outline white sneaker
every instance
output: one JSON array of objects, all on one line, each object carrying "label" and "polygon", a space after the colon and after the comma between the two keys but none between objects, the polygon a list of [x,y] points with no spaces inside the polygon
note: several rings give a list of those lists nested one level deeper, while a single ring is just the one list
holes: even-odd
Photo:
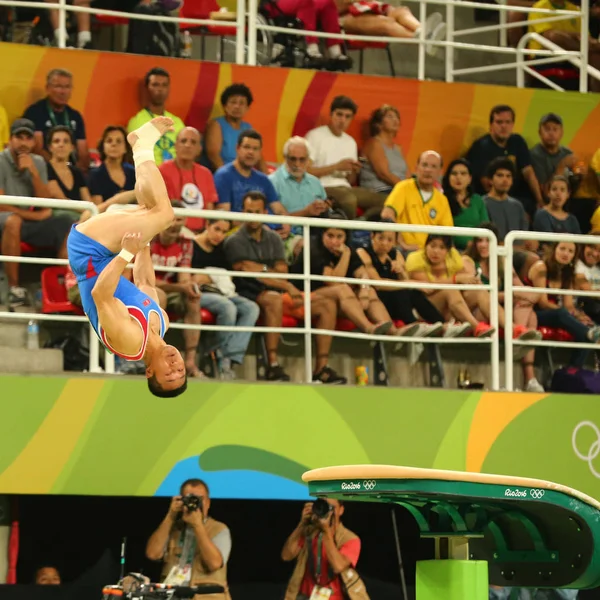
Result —
[{"label": "white sneaker", "polygon": [[444,325],[440,322],[431,324],[425,323],[419,323],[419,330],[416,337],[436,337],[443,331]]},{"label": "white sneaker", "polygon": [[418,335],[421,325],[421,324],[416,322],[404,326],[398,329],[395,333],[396,336],[405,337],[410,337]]},{"label": "white sneaker", "polygon": [[231,365],[231,360],[227,358],[222,358],[219,362],[220,379],[224,381],[232,381],[236,379],[235,373]]},{"label": "white sneaker", "polygon": [[467,333],[472,330],[472,326],[467,322],[459,324],[453,323],[448,325],[445,332],[443,337],[453,338],[456,337],[463,337]]},{"label": "white sneaker", "polygon": [[536,378],[533,378],[526,383],[525,390],[526,392],[537,393],[544,393],[545,391],[543,386],[538,382]]},{"label": "white sneaker", "polygon": [[[438,13],[433,13],[428,19],[426,23],[426,39],[430,41],[445,41],[446,37],[447,25],[443,22],[441,22],[442,16]],[[432,57],[437,57],[442,53],[443,47],[437,46],[428,43],[425,48],[427,54]],[[437,23],[433,29],[428,23],[430,20]],[[434,21],[432,18],[437,15],[439,15]]]}]

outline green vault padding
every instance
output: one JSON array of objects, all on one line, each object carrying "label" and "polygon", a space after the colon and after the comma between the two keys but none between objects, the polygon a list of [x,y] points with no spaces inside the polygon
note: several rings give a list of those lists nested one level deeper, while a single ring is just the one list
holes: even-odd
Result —
[{"label": "green vault padding", "polygon": [[417,563],[417,600],[457,599],[486,600],[488,583],[501,586],[548,588],[592,588],[600,586],[600,502],[577,491],[551,482],[517,477],[379,465],[331,467],[313,470],[303,474],[311,495],[357,501],[392,503],[406,508],[418,523],[422,537],[435,538],[436,559]]}]

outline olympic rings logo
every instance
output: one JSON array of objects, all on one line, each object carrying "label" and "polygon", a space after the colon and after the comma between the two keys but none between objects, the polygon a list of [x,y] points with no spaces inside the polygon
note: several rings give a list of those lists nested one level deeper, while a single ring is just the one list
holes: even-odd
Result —
[{"label": "olympic rings logo", "polygon": [[535,499],[540,499],[544,496],[545,492],[544,490],[538,489],[531,489],[530,492],[530,496]]},{"label": "olympic rings logo", "polygon": [[[600,472],[596,470],[593,462],[600,454],[600,428],[594,423],[590,421],[581,421],[575,428],[572,435],[572,446],[576,456],[581,460],[587,463],[591,473],[596,478],[600,479]],[[579,431],[584,428],[589,428],[594,432],[596,439],[589,448],[586,453],[580,451],[577,444],[577,438]]]},{"label": "olympic rings logo", "polygon": [[373,490],[376,486],[376,481],[372,480],[366,480],[364,481],[363,482],[363,488],[368,491],[369,491]]}]

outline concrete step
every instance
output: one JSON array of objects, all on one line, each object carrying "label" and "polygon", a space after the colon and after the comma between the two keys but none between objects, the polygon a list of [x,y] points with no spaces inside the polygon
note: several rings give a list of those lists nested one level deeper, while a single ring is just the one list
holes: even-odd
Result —
[{"label": "concrete step", "polygon": [[0,347],[19,348],[26,348],[28,321],[21,321],[5,319],[0,319]]},{"label": "concrete step", "polygon": [[29,350],[25,348],[18,348],[0,345],[0,372],[15,374],[19,373],[26,374],[53,373],[60,373],[63,369],[63,354],[61,350],[55,349],[45,349]]}]

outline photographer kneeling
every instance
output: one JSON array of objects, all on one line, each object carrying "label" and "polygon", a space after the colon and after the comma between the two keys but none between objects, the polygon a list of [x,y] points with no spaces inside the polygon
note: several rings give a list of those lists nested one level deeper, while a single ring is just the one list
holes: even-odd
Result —
[{"label": "photographer kneeling", "polygon": [[145,553],[150,560],[164,560],[163,577],[164,583],[180,586],[194,586],[204,583],[214,583],[222,585],[225,589],[225,593],[218,596],[227,599],[231,598],[227,586],[227,563],[231,549],[231,535],[226,525],[208,516],[210,502],[208,486],[201,479],[189,479],[182,484],[180,491],[181,495],[173,498],[167,515],[148,541]]},{"label": "photographer kneeling", "polygon": [[328,498],[305,504],[300,522],[284,544],[281,556],[284,561],[297,561],[285,595],[285,600],[306,600],[313,598],[335,600],[343,600],[347,598],[345,581],[357,575],[350,573],[358,561],[361,547],[360,538],[341,524],[341,517],[344,512],[344,504],[340,501]]}]

